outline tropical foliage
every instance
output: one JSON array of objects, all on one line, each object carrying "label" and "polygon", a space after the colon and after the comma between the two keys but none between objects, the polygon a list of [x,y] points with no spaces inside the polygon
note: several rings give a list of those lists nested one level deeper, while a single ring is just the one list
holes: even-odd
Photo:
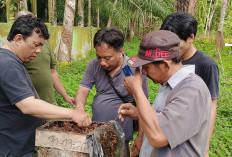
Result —
[{"label": "tropical foliage", "polygon": [[[220,74],[220,84],[219,97],[217,111],[217,117],[213,136],[210,144],[210,148],[209,153],[210,157],[227,156],[232,156],[232,142],[231,140],[232,136],[231,132],[232,132],[232,98],[231,100],[232,94],[231,90],[232,86],[232,50],[228,46],[222,51],[220,53],[221,58],[216,58],[218,51],[215,47],[213,39],[209,38],[202,37],[195,40],[195,47],[200,50],[206,53],[210,56],[215,59],[219,66]],[[74,62],[68,63],[61,63],[58,69],[57,69],[60,75],[63,84],[68,93],[72,96],[76,96],[75,95],[83,74],[86,66],[91,59],[95,57],[95,51],[85,58]],[[132,42],[126,41],[124,49],[128,56],[131,56],[136,54],[138,50],[140,40],[136,37]],[[152,103],[157,93],[159,85],[155,84],[149,80],[149,99],[150,103]],[[88,113],[92,114],[91,108],[91,104],[96,91],[94,87],[90,93],[85,108]],[[62,106],[71,107],[68,103],[64,101],[62,97],[56,93],[57,102]],[[225,42],[232,42],[232,40],[228,40]]]}]

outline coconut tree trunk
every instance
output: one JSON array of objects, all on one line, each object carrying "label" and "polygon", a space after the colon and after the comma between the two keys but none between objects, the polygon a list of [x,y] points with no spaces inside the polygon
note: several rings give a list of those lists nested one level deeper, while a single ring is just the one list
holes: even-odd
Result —
[{"label": "coconut tree trunk", "polygon": [[88,0],[88,27],[92,26],[91,25],[91,0]]},{"label": "coconut tree trunk", "polygon": [[57,4],[56,0],[52,0],[52,4],[53,16],[52,24],[53,26],[57,26],[57,9],[56,4]]},{"label": "coconut tree trunk", "polygon": [[133,23],[133,27],[135,30],[137,22],[138,21],[139,9],[136,9],[135,13],[135,17]]},{"label": "coconut tree trunk", "polygon": [[227,0],[222,0],[221,12],[219,25],[218,28],[216,39],[216,45],[220,47],[222,50],[224,46],[224,40],[223,27],[225,16],[226,11],[227,7]]},{"label": "coconut tree trunk", "polygon": [[53,26],[56,26],[57,24],[57,17],[56,4],[56,0],[48,0],[48,13],[49,17],[48,15],[49,19],[49,22],[52,23]]},{"label": "coconut tree trunk", "polygon": [[[110,27],[112,23],[112,19],[110,15],[107,23],[107,27]],[[113,4],[113,8],[116,6],[117,2],[117,0],[115,0]]]},{"label": "coconut tree trunk", "polygon": [[100,26],[100,10],[98,6],[97,9],[96,14],[97,28],[101,27]]},{"label": "coconut tree trunk", "polygon": [[32,12],[37,18],[37,0],[30,0]]},{"label": "coconut tree trunk", "polygon": [[176,0],[175,5],[175,11],[177,11],[187,13],[192,15],[193,16],[197,15],[196,14],[197,7],[198,1],[199,0]]},{"label": "coconut tree trunk", "polygon": [[216,9],[218,4],[218,1],[215,2],[215,4],[213,4],[212,0],[210,2],[210,6],[209,7],[206,21],[205,26],[205,33],[207,37],[209,36],[211,27],[211,23]]},{"label": "coconut tree trunk", "polygon": [[78,0],[78,14],[81,18],[78,24],[79,27],[84,27],[84,0]]},{"label": "coconut tree trunk", "polygon": [[6,0],[6,13],[7,19],[7,23],[10,22],[14,22],[14,14],[11,10],[10,7],[11,9],[11,1],[13,0]]},{"label": "coconut tree trunk", "polygon": [[76,0],[66,0],[65,3],[65,9],[64,13],[63,28],[62,35],[59,47],[58,54],[58,61],[65,61],[70,62],[71,60],[72,41],[73,37],[73,29],[75,13]]},{"label": "coconut tree trunk", "polygon": [[21,0],[19,3],[19,10],[28,10],[27,0]]}]

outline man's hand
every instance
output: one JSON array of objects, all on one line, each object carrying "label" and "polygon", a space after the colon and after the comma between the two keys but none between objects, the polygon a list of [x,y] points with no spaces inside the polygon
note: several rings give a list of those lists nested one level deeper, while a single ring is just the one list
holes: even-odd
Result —
[{"label": "man's hand", "polygon": [[90,115],[86,112],[78,110],[79,109],[74,109],[72,113],[72,121],[76,122],[78,125],[78,126],[83,127],[89,126],[92,122]]},{"label": "man's hand", "polygon": [[65,99],[65,101],[69,103],[71,106],[75,106],[74,102],[74,98],[69,96],[66,96]]},{"label": "man's hand", "polygon": [[134,91],[135,93],[138,88],[142,88],[142,78],[140,73],[140,69],[138,68],[136,68],[136,71],[134,75],[127,77],[125,77],[124,81],[124,85],[127,90],[129,94],[133,95]]},{"label": "man's hand", "polygon": [[134,142],[130,148],[130,157],[135,157],[139,156],[140,150],[142,145],[143,137],[144,136],[137,136]]},{"label": "man's hand", "polygon": [[132,119],[137,120],[138,118],[138,111],[136,107],[132,104],[130,103],[125,103],[127,104],[122,104],[118,110],[118,118],[122,121],[124,121],[124,116],[127,116],[131,118]]}]

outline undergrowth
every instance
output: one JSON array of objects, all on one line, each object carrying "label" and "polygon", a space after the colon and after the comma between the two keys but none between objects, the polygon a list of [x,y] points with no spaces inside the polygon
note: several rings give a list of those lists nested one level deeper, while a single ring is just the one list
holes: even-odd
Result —
[{"label": "undergrowth", "polygon": [[[215,126],[214,133],[211,140],[210,147],[209,155],[212,157],[221,156],[232,156],[232,119],[232,99],[231,101],[232,93],[231,91],[232,87],[231,79],[232,71],[232,49],[228,47],[225,47],[224,50],[220,51],[215,47],[215,43],[213,39],[209,38],[205,38],[201,37],[196,40],[194,44],[197,49],[202,51],[212,57],[218,64],[220,72],[220,87],[217,111],[217,117]],[[87,65],[91,59],[95,58],[95,50],[85,58],[69,63],[60,63],[57,69],[61,79],[64,87],[69,95],[75,97],[76,92],[77,90],[83,74]],[[136,38],[131,42],[126,41],[124,47],[124,52],[130,57],[137,54],[139,46],[140,40]],[[149,86],[149,100],[151,105],[156,95],[159,87],[159,85],[155,84],[149,80],[148,84]],[[86,106],[85,107],[86,111],[92,115],[91,104],[96,93],[95,87],[94,86],[88,97]],[[64,101],[62,97],[56,93],[56,98],[59,105],[66,107],[71,107],[68,103]]]}]

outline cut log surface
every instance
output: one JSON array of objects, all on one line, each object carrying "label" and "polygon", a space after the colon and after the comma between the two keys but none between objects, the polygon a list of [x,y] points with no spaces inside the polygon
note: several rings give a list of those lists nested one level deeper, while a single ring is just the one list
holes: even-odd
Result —
[{"label": "cut log surface", "polygon": [[115,131],[110,122],[93,122],[90,126],[82,128],[75,123],[70,121],[52,121],[54,122],[49,122],[40,127],[36,129],[36,135],[35,144],[38,148],[38,156],[41,157],[84,157],[89,156],[89,151],[88,146],[86,140],[86,134],[94,134],[98,136],[100,144],[101,144],[104,154],[106,157],[110,156],[114,156],[117,149],[118,134]]}]

